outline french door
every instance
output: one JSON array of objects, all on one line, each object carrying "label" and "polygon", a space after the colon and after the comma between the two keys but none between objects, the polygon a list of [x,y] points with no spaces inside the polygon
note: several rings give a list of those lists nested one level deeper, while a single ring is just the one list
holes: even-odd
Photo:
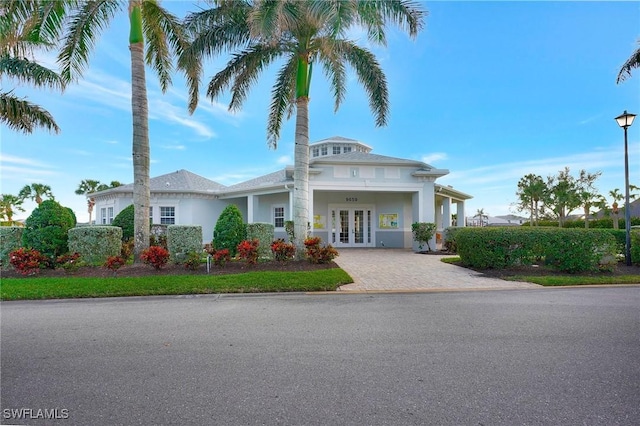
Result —
[{"label": "french door", "polygon": [[364,247],[373,246],[372,241],[372,223],[373,217],[372,208],[368,207],[337,207],[330,209],[331,225],[331,233],[330,237],[332,245],[336,247]]}]

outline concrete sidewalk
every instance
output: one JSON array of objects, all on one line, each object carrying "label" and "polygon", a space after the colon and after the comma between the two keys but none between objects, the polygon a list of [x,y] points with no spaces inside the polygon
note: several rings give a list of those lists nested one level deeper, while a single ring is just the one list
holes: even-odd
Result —
[{"label": "concrete sidewalk", "polygon": [[516,282],[484,277],[474,271],[445,263],[440,260],[443,256],[418,254],[406,249],[339,249],[339,255],[334,261],[354,279],[354,283],[340,287],[338,291],[389,291],[432,290],[487,289],[515,289],[542,288],[538,285],[524,282]]}]

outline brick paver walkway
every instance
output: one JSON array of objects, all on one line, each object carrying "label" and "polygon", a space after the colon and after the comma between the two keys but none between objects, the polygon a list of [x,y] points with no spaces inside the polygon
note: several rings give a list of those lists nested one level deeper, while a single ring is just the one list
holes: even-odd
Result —
[{"label": "brick paver walkway", "polygon": [[339,291],[384,291],[485,289],[511,289],[542,288],[536,284],[521,282],[505,281],[500,279],[484,277],[474,271],[439,261],[444,256],[418,254],[406,249],[340,249],[335,262],[354,279],[354,283],[340,287]]}]

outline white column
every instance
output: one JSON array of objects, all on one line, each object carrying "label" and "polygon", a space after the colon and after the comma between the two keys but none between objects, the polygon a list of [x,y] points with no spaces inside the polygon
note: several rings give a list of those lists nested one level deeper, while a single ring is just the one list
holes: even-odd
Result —
[{"label": "white column", "polygon": [[451,199],[448,197],[444,197],[442,201],[443,210],[442,217],[443,215],[442,222],[442,229],[445,229],[451,226]]},{"label": "white column", "polygon": [[253,195],[248,195],[247,200],[247,223],[254,223],[254,204],[255,196]]},{"label": "white column", "polygon": [[457,226],[460,227],[464,227],[465,225],[465,214],[464,201],[458,201],[457,203],[456,201],[457,211]]},{"label": "white column", "polygon": [[309,234],[313,234],[314,209],[314,191],[313,189],[310,185],[309,188],[308,194],[309,200],[309,225],[308,223]]}]

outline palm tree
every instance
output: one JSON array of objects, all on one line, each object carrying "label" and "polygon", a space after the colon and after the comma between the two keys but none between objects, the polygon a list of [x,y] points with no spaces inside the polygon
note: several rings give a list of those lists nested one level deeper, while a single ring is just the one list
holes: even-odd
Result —
[{"label": "palm tree", "polygon": [[518,189],[517,194],[520,200],[519,209],[522,210],[530,210],[530,225],[532,226],[538,222],[539,208],[539,204],[543,197],[546,189],[545,183],[541,176],[533,174],[526,174],[518,183]]},{"label": "palm tree", "polygon": [[46,195],[49,199],[54,200],[54,197],[51,191],[51,187],[45,184],[33,183],[31,185],[27,185],[21,189],[18,196],[23,200],[28,198],[34,201],[39,205],[43,201],[42,197]]},{"label": "palm tree", "polygon": [[24,200],[18,196],[13,195],[9,194],[4,194],[0,196],[0,218],[5,219],[9,226],[14,224],[13,217],[14,212],[17,210],[24,212],[25,211],[22,207]]},{"label": "palm tree", "polygon": [[[618,84],[626,79],[627,77],[631,77],[631,69],[640,67],[640,47],[635,50],[632,54],[622,66],[617,77],[616,83]],[[640,39],[638,43],[640,46]]]},{"label": "palm tree", "polygon": [[[60,19],[66,0],[53,2],[13,0],[3,2],[0,20],[0,77],[7,77],[23,84],[63,91],[65,86],[60,76],[53,71],[37,63],[33,58],[34,52],[40,50],[49,50],[53,48]],[[47,110],[15,95],[12,90],[6,91],[0,89],[0,122],[13,130],[29,134],[37,128],[43,128],[51,132],[59,133],[60,129],[53,117]]]},{"label": "palm tree", "polygon": [[[131,60],[133,136],[132,141],[134,180],[133,198],[134,210],[134,254],[137,262],[142,251],[149,247],[149,215],[150,191],[149,187],[150,157],[148,122],[148,105],[146,87],[145,63],[153,69],[159,78],[160,86],[163,93],[171,86],[172,59],[179,56],[187,43],[183,29],[179,19],[160,6],[158,0],[129,0],[127,9],[130,22],[129,47]],[[90,54],[101,31],[107,27],[118,11],[122,11],[124,2],[113,0],[98,0],[89,2],[78,2],[76,6],[70,8],[70,16],[58,60],[61,65],[61,76],[66,83],[79,77],[88,64]]]},{"label": "palm tree", "polygon": [[368,95],[376,126],[386,126],[389,106],[386,78],[373,53],[346,38],[346,33],[354,24],[365,28],[372,43],[386,45],[385,24],[390,21],[407,31],[412,38],[416,37],[423,24],[424,13],[415,2],[402,0],[382,1],[360,0],[277,0],[273,1],[249,0],[218,0],[214,8],[189,15],[185,23],[194,35],[193,43],[180,60],[180,66],[192,70],[188,77],[191,113],[197,107],[202,58],[213,56],[225,50],[234,52],[231,61],[209,81],[207,96],[213,101],[227,89],[231,90],[230,110],[240,109],[251,87],[265,68],[279,60],[283,63],[277,75],[272,91],[267,128],[268,145],[276,149],[285,113],[289,119],[296,112],[293,203],[295,244],[302,254],[309,221],[308,171],[309,155],[309,118],[308,109],[313,64],[320,63],[330,83],[334,98],[334,110],[338,109],[344,98],[346,89],[347,65],[352,67]]},{"label": "palm tree", "polygon": [[[84,195],[85,197],[89,194],[101,190],[101,186],[105,188],[103,189],[107,189],[106,185],[102,184],[98,180],[85,179],[87,180],[82,180],[75,192],[78,195]],[[89,224],[92,225],[92,214],[95,204],[95,198],[91,197],[87,199],[87,209],[89,216]]]},{"label": "palm tree", "polygon": [[479,218],[479,225],[480,227],[484,226],[484,222],[483,218],[486,217],[487,217],[487,215],[484,211],[484,208],[482,208],[477,210],[476,215],[473,216],[474,218],[477,217]]},{"label": "palm tree", "polygon": [[600,206],[602,205],[601,201],[602,197],[594,186],[595,181],[601,176],[602,172],[598,172],[591,174],[581,169],[579,178],[577,180],[577,195],[579,203],[584,208],[585,224],[585,228],[589,228],[589,217],[591,213],[590,211],[592,206]]}]

